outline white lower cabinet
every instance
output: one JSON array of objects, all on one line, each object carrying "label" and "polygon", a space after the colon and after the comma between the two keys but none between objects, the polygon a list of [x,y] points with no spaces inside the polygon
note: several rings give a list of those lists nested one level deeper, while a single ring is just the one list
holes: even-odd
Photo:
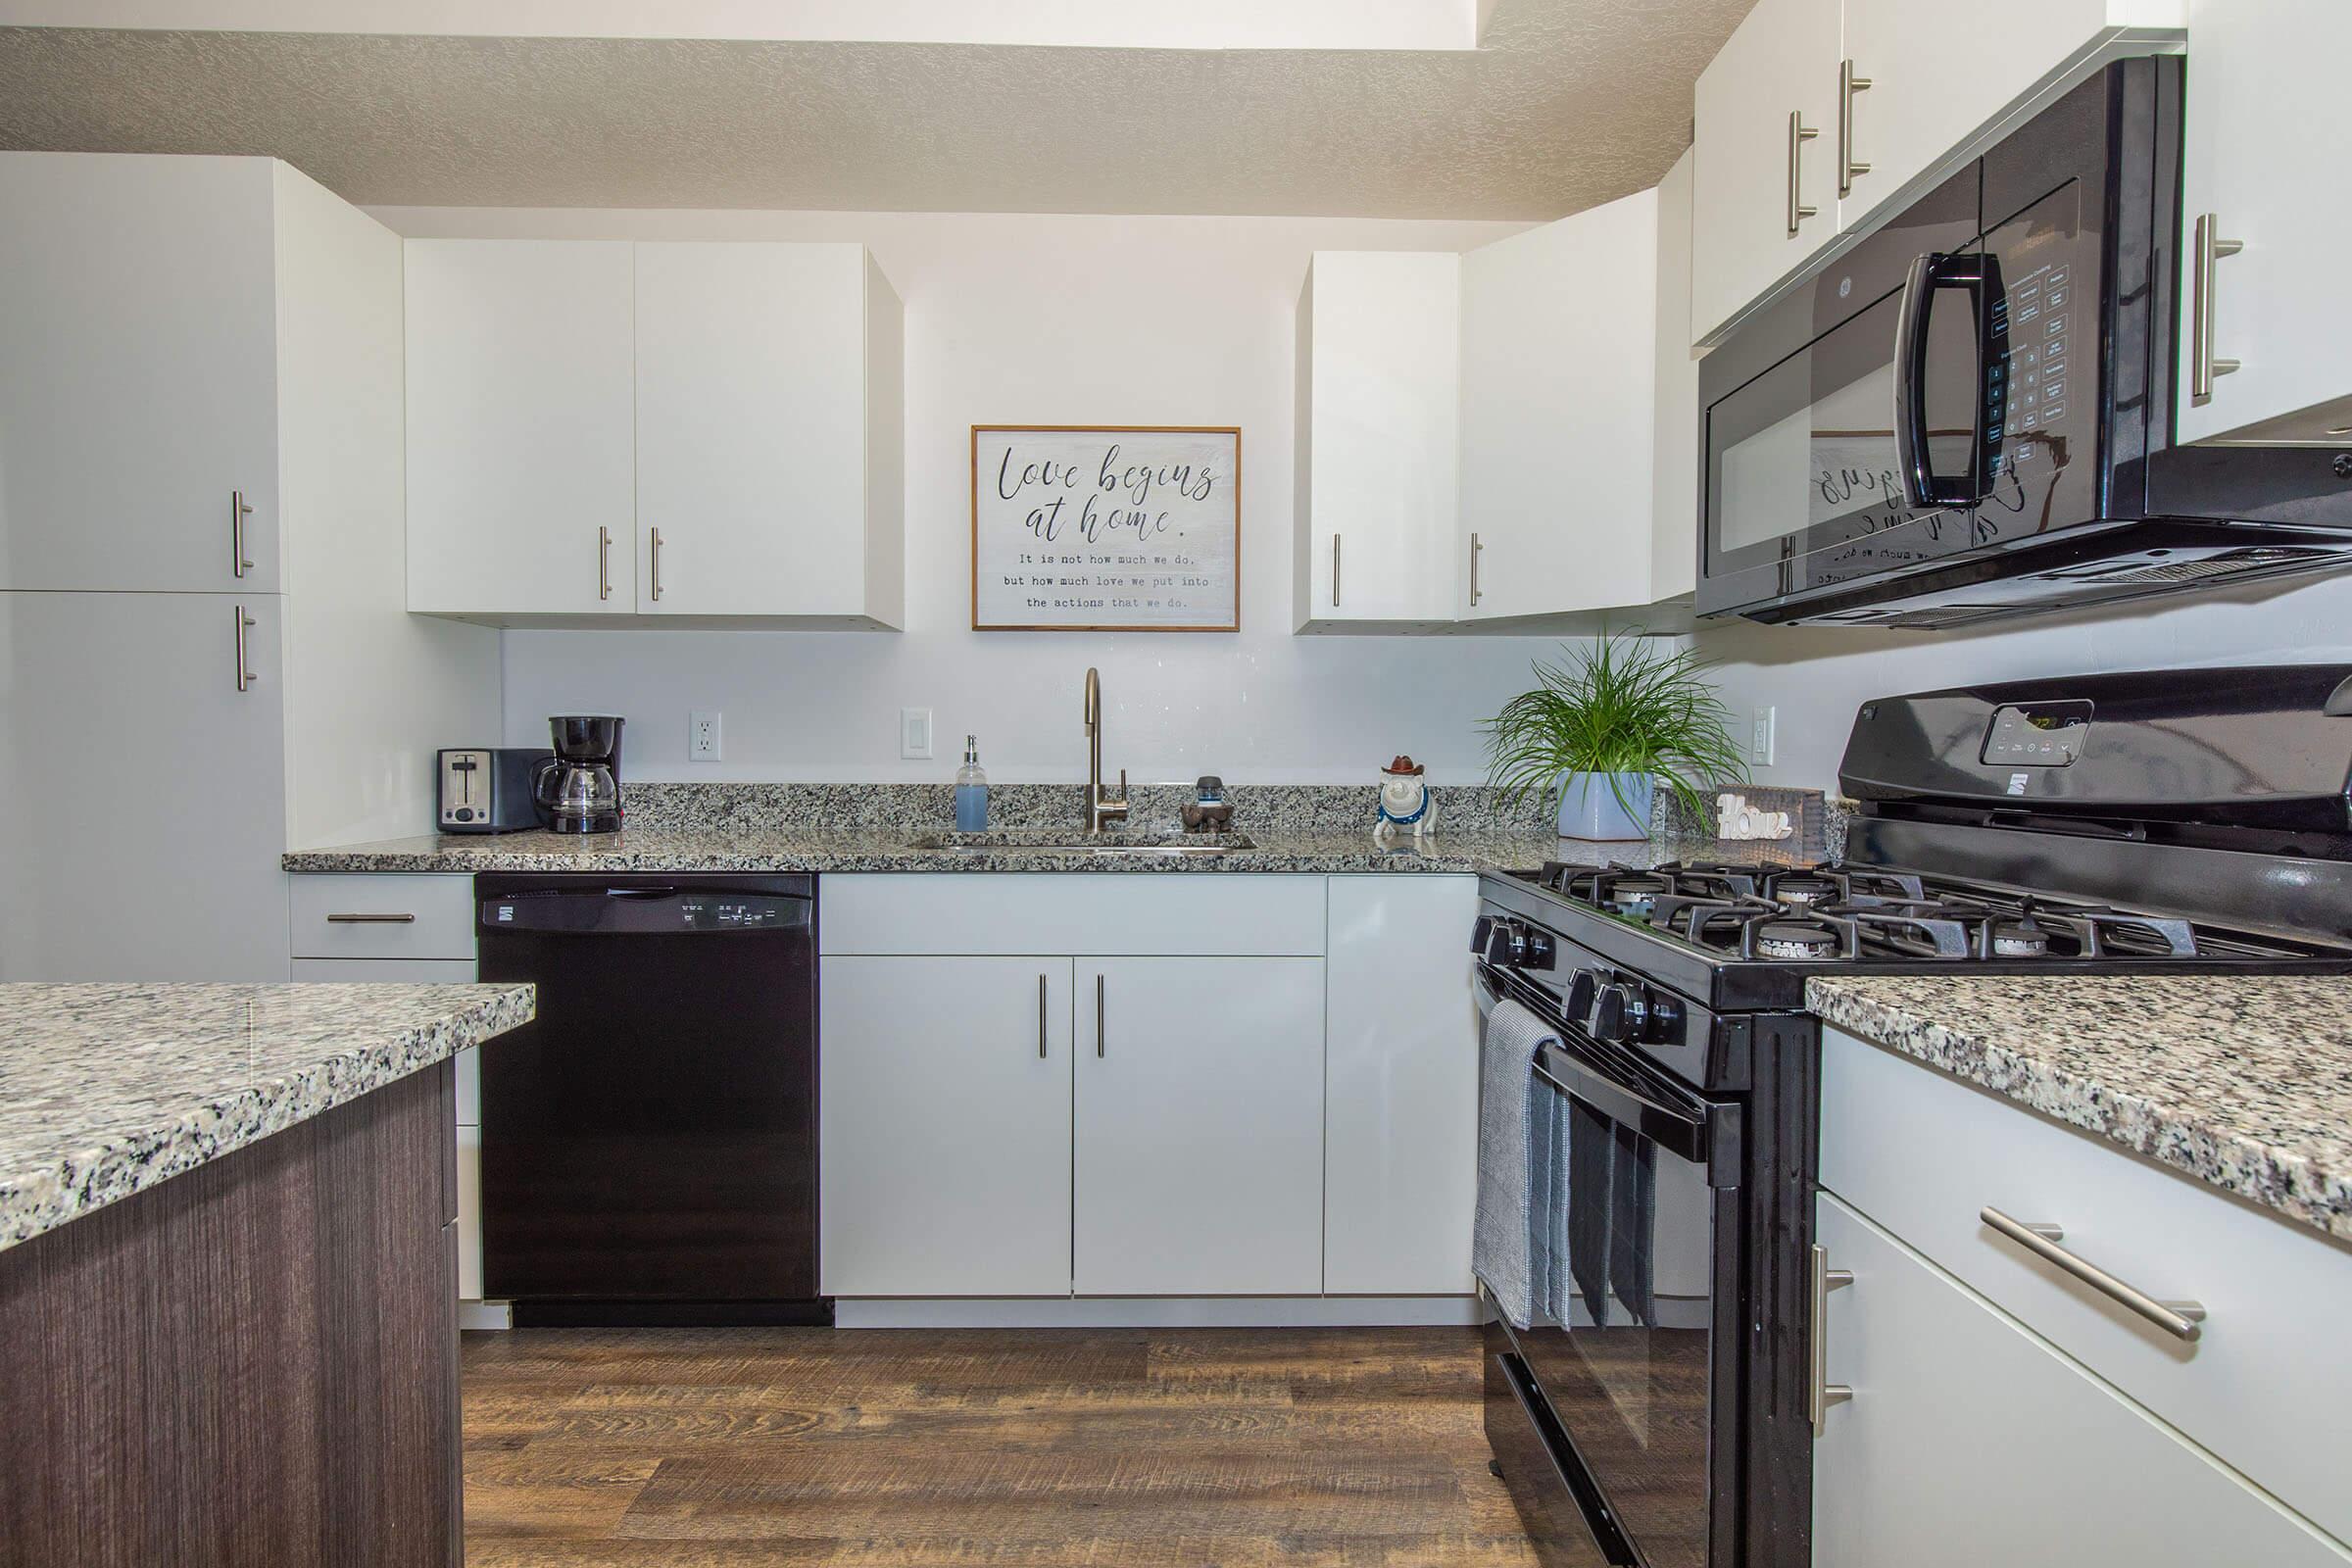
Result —
[{"label": "white lower cabinet", "polygon": [[820,965],[820,1263],[822,1291],[833,1296],[1025,1296],[1068,1294],[1071,1277],[1071,958],[832,955]]},{"label": "white lower cabinet", "polygon": [[[1119,1311],[1186,1298],[1469,1298],[1469,1232],[1474,1201],[1478,1039],[1463,956],[1477,903],[1471,875],[831,874],[820,880],[821,1280],[839,1298],[1126,1298]],[[1062,951],[1039,956],[991,951],[1024,941]]]},{"label": "white lower cabinet", "polygon": [[1825,1348],[1827,1380],[1852,1388],[1851,1401],[1832,1407],[1814,1453],[1814,1563],[1817,1568],[1982,1568],[1987,1564],[2133,1564],[2137,1568],[2262,1563],[2268,1568],[2336,1568],[2352,1559],[2341,1547],[1832,1195],[1817,1200],[1817,1233],[1831,1267],[1851,1272],[1853,1284],[1829,1294]]},{"label": "white lower cabinet", "polygon": [[1072,1227],[1073,1286],[1078,1295],[1312,1295],[1322,1289],[1323,960],[1298,957],[1168,957],[1079,961],[1080,1054],[1076,1066]]},{"label": "white lower cabinet", "polygon": [[1471,1292],[1470,1251],[1476,1182],[1479,1032],[1467,937],[1477,916],[1478,889],[1475,877],[1391,874],[1330,877],[1326,985],[1324,1291],[1337,1295],[1434,1295]]}]

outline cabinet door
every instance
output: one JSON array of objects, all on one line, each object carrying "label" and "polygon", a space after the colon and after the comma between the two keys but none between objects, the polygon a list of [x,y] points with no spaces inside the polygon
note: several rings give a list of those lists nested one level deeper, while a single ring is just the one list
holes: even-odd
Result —
[{"label": "cabinet door", "polygon": [[1484,619],[1648,604],[1651,597],[1657,297],[1658,193],[1636,194],[1468,253],[1462,262],[1462,385],[1460,521],[1464,558],[1475,555],[1475,595],[1463,606],[1468,618]]},{"label": "cabinet door", "polygon": [[409,610],[488,617],[629,612],[635,608],[634,445],[631,248],[626,242],[411,240],[406,248]]},{"label": "cabinet door", "polygon": [[[2352,119],[2343,102],[2343,62],[2352,56],[2352,7],[2341,0],[2191,0],[2185,115],[2180,319],[2181,334],[2177,430],[2181,441],[2337,442],[2352,425],[2352,321],[2344,308],[2345,256],[2352,250],[2352,212],[2334,196],[2352,160]],[[2235,360],[2238,369],[2213,377],[2209,398],[2195,396],[2199,285],[2196,220],[2210,214],[2215,237],[2243,247],[2210,265],[2211,352],[2217,361]]]},{"label": "cabinet door", "polygon": [[661,614],[856,615],[865,607],[864,377],[865,252],[857,244],[670,243],[636,246],[637,517],[643,561],[636,609]]},{"label": "cabinet door", "polygon": [[1072,1237],[1075,1288],[1079,1295],[1312,1295],[1322,1289],[1323,963],[1319,958],[1194,958],[1079,959]]},{"label": "cabinet door", "polygon": [[[1838,229],[1853,230],[1930,171],[1949,171],[1956,157],[2017,110],[2096,65],[2108,47],[2127,34],[2142,37],[2141,49],[2179,33],[2170,0],[1980,0],[1958,7],[1941,0],[1844,0],[1843,52],[1854,75],[1871,85],[1851,94],[1849,159],[1869,169],[1838,178],[1840,120],[1834,114],[1813,151],[1836,187]],[[2129,24],[2161,22],[2171,26]]]},{"label": "cabinet door", "polygon": [[[0,588],[272,593],[278,587],[275,316],[270,162],[266,159],[0,152]],[[240,525],[249,567],[239,572],[234,533]],[[253,510],[237,517],[236,496]]]},{"label": "cabinet door", "polygon": [[[1699,342],[1714,342],[1731,320],[1824,247],[1838,229],[1835,159],[1840,31],[1840,0],[1760,0],[1697,80],[1694,101],[1694,237],[1691,321]],[[1789,124],[1792,113],[1815,138],[1793,143]],[[1812,207],[1812,216],[1797,218],[1790,233],[1792,207]]]},{"label": "cabinet door", "polygon": [[1330,877],[1326,1056],[1324,1290],[1331,1294],[1457,1294],[1470,1292],[1471,1220],[1475,1206],[1479,1035],[1467,942],[1478,911],[1475,877],[1398,874]]},{"label": "cabinet door", "polygon": [[1298,477],[1307,570],[1298,579],[1306,599],[1297,607],[1297,623],[1443,622],[1453,619],[1460,330],[1460,257],[1454,254],[1318,252],[1301,307],[1302,445]]},{"label": "cabinet door", "polygon": [[1070,1289],[1071,961],[1065,957],[829,956],[820,961],[820,1270],[823,1294],[837,1296],[1063,1296]]},{"label": "cabinet door", "polygon": [[[0,592],[0,646],[10,659],[0,715],[0,980],[283,982],[288,974],[282,714],[281,600],[271,596]],[[241,613],[250,680],[238,691],[235,654]]]},{"label": "cabinet door", "polygon": [[1852,1388],[1852,1401],[1832,1407],[1814,1453],[1814,1563],[1817,1568],[1979,1568],[1987,1563],[2125,1563],[2191,1568],[2222,1562],[2340,1568],[2352,1558],[2271,1499],[1834,1198],[1820,1197],[1816,1226],[1831,1267],[1850,1271],[1855,1283],[1829,1296],[1826,1352],[1829,1381]]}]

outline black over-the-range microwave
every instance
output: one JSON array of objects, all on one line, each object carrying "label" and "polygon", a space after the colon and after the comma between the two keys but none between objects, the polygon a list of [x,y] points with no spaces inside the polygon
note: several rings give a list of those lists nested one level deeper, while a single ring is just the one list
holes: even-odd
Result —
[{"label": "black over-the-range microwave", "polygon": [[1833,264],[1821,277],[1744,323],[1700,365],[1703,461],[1698,612],[1776,621],[1938,627],[2256,578],[2352,567],[2352,449],[2181,447],[2173,441],[2180,270],[2180,170],[2182,61],[2149,57],[2107,67]]}]

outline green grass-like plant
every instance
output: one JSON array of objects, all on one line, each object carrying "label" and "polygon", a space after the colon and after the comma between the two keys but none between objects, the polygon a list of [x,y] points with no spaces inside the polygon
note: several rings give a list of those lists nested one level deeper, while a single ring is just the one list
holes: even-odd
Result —
[{"label": "green grass-like plant", "polygon": [[1514,699],[1482,726],[1490,739],[1490,780],[1515,808],[1535,794],[1556,794],[1568,773],[1605,773],[1621,807],[1634,810],[1615,774],[1649,773],[1698,821],[1709,819],[1705,789],[1746,779],[1741,754],[1732,738],[1729,710],[1704,676],[1713,664],[1690,649],[1676,650],[1632,634],[1604,634],[1587,647],[1564,643],[1561,662],[1533,662],[1538,686]]}]

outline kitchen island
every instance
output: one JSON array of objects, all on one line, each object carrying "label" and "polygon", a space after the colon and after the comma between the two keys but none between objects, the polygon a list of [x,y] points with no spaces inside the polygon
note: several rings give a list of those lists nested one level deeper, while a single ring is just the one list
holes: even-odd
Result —
[{"label": "kitchen island", "polygon": [[452,1056],[533,1016],[529,986],[283,985],[0,985],[0,1564],[441,1565],[460,1558]]}]

